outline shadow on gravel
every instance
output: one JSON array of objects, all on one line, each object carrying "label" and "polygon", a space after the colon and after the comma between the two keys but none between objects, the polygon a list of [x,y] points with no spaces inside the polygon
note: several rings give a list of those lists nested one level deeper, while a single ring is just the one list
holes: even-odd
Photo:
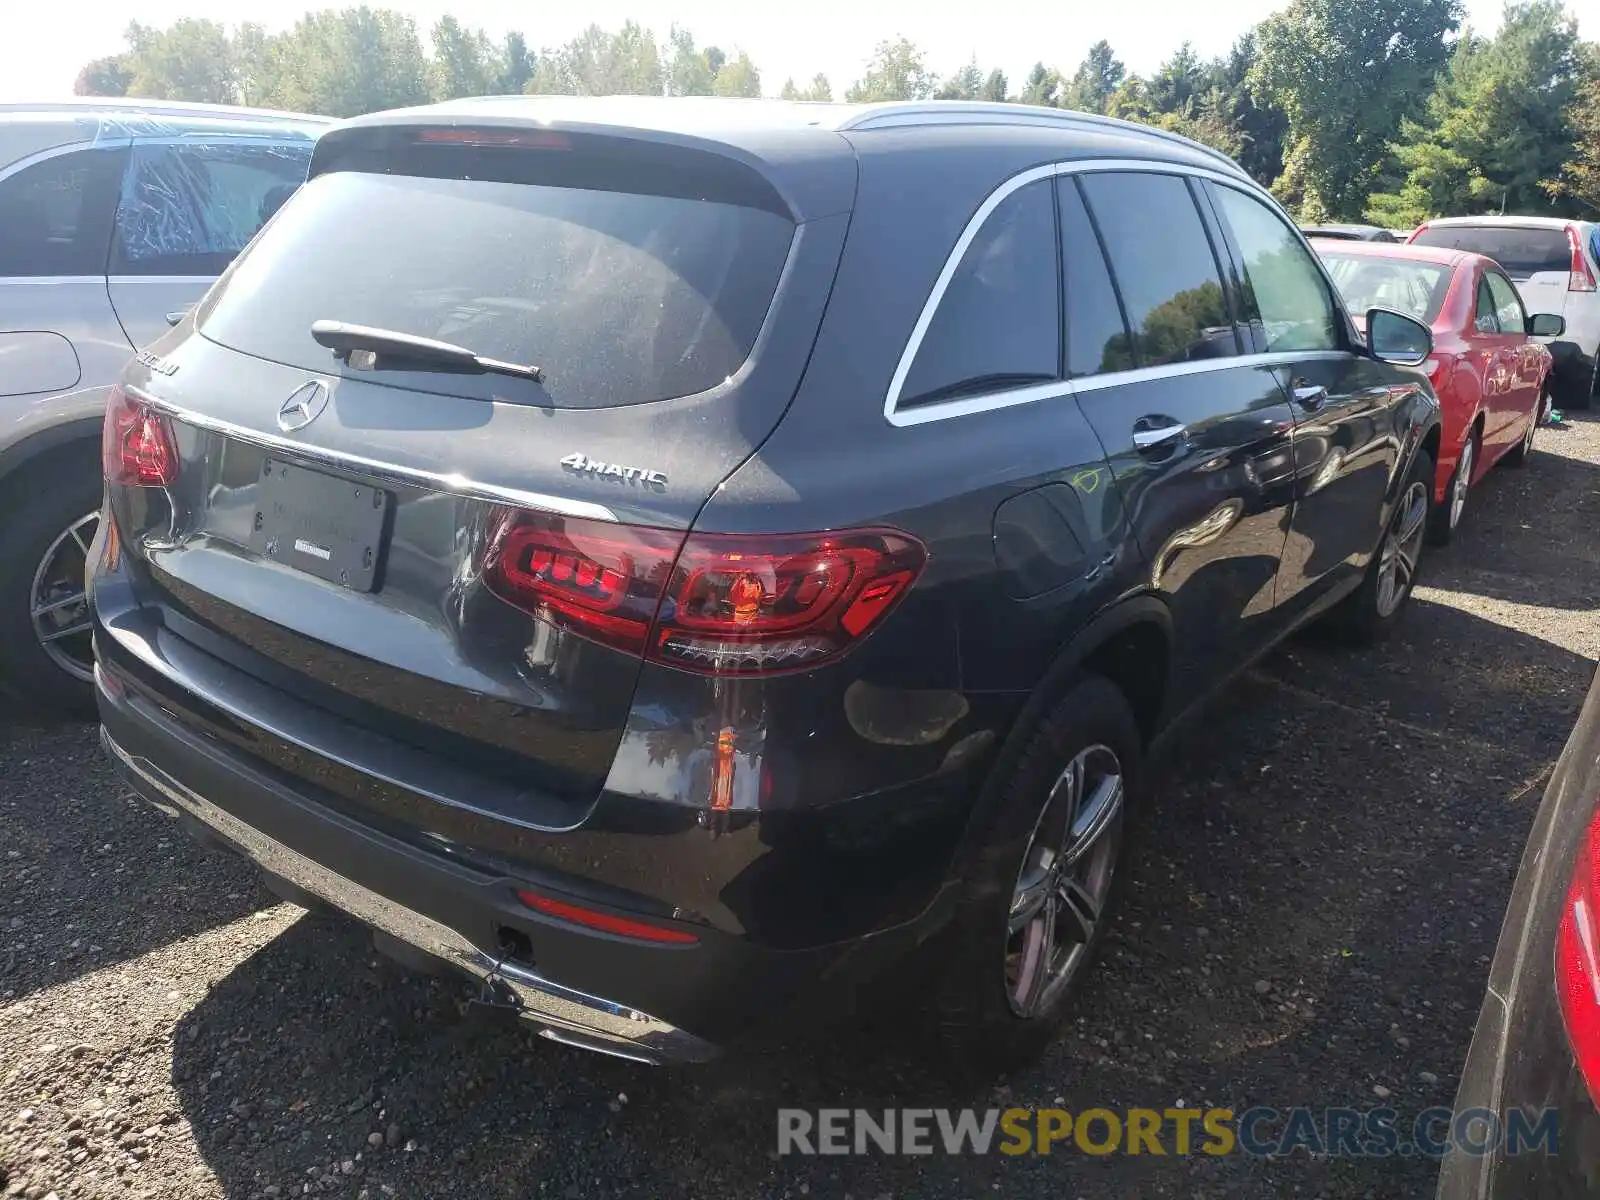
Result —
[{"label": "shadow on gravel", "polygon": [[[1089,1158],[1069,1149],[1049,1157],[775,1157],[778,1107],[1104,1106],[1378,1106],[1374,1085],[1388,1089],[1403,1132],[1422,1108],[1451,1101],[1509,885],[1550,761],[1564,737],[1592,665],[1580,656],[1458,610],[1420,603],[1388,648],[1358,652],[1294,643],[1222,697],[1172,743],[1133,841],[1121,912],[1064,1036],[1041,1065],[999,1087],[966,1094],[941,1081],[908,1031],[913,1014],[700,1068],[654,1070],[567,1050],[467,1009],[457,984],[411,976],[375,957],[362,930],[335,918],[306,919],[230,973],[178,1028],[174,1083],[204,1159],[238,1200],[313,1186],[313,1194],[435,1196],[763,1195],[941,1196],[988,1194],[1245,1195],[1419,1195],[1430,1188],[1435,1165],[1424,1159]],[[393,1124],[399,1145],[371,1146]]]},{"label": "shadow on gravel", "polygon": [[198,847],[171,821],[133,798],[119,783],[101,749],[96,725],[21,711],[17,703],[0,701],[0,829],[5,830],[0,861],[0,1003],[8,1003],[234,920],[275,901],[257,886],[253,873]]}]

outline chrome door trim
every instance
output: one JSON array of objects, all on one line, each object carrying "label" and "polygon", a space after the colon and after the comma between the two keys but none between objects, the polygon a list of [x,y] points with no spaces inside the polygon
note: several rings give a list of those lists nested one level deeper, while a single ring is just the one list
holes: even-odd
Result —
[{"label": "chrome door trim", "polygon": [[1047,178],[1108,171],[1133,171],[1203,178],[1230,187],[1263,201],[1282,214],[1282,208],[1263,190],[1238,176],[1186,163],[1136,158],[1067,160],[1027,169],[1003,181],[983,202],[964,227],[933,286],[897,364],[883,404],[884,418],[893,426],[906,427],[1141,381],[1250,366],[1278,366],[1310,359],[1352,357],[1350,350],[1281,351],[1148,367],[1061,380],[901,410],[899,404],[905,381],[933,318],[964,255],[987,219],[1005,199],[1020,188]]},{"label": "chrome door trim", "polygon": [[600,503],[479,482],[457,473],[443,473],[405,466],[312,445],[249,428],[173,404],[133,386],[125,385],[125,391],[171,419],[293,458],[368,475],[384,481],[470,498],[562,515],[616,523],[620,520],[612,509]]}]

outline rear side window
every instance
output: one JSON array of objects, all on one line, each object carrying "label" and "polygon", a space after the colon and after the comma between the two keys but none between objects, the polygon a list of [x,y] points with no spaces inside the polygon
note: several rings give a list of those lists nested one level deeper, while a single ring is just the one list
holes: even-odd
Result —
[{"label": "rear side window", "polygon": [[1319,254],[1351,312],[1361,319],[1374,307],[1396,310],[1431,325],[1441,310],[1453,277],[1453,268],[1444,264],[1322,249]]},{"label": "rear side window", "polygon": [[113,208],[125,151],[98,147],[55,155],[24,167],[0,181],[0,277],[104,275]]},{"label": "rear side window", "polygon": [[1487,334],[1497,334],[1501,332],[1494,297],[1490,289],[1487,274],[1479,280],[1475,297],[1474,320],[1474,327],[1477,332]]},{"label": "rear side window", "polygon": [[1549,272],[1568,273],[1571,261],[1571,250],[1566,231],[1563,227],[1534,228],[1499,225],[1451,225],[1426,227],[1413,238],[1413,244],[1466,250],[1492,257],[1512,278],[1526,278],[1536,273]]},{"label": "rear side window", "polygon": [[1135,365],[1132,345],[1102,249],[1075,179],[1064,176],[1059,182],[1060,232],[1067,320],[1067,374],[1074,378],[1129,369]]},{"label": "rear side window", "polygon": [[118,204],[111,273],[118,275],[152,275],[207,276],[219,274],[304,180],[310,161],[312,142],[282,143],[240,140],[231,142],[135,145]]},{"label": "rear side window", "polygon": [[[247,353],[313,370],[337,369],[328,351],[311,340],[310,327],[319,318],[354,323],[455,343],[484,356],[543,368],[540,403],[565,408],[609,407],[693,394],[718,385],[741,368],[771,305],[794,233],[792,221],[764,209],[676,196],[476,179],[337,171],[311,179],[212,294],[200,323],[206,337]],[[456,395],[471,377],[395,371],[374,378]],[[499,378],[497,395],[517,385]]]},{"label": "rear side window", "polygon": [[1053,381],[1059,377],[1060,329],[1054,198],[1050,179],[1025,185],[1005,198],[984,221],[965,251],[924,334],[902,388],[900,405],[907,406]]},{"label": "rear side window", "polygon": [[1496,272],[1487,272],[1486,277],[1492,295],[1500,331],[1506,334],[1523,334],[1527,327],[1526,313],[1515,288],[1506,277]]},{"label": "rear side window", "polygon": [[1212,192],[1242,257],[1245,278],[1242,305],[1245,319],[1257,327],[1266,352],[1294,352],[1338,349],[1334,305],[1326,282],[1310,253],[1285,220],[1262,202],[1231,187],[1217,185]]},{"label": "rear side window", "polygon": [[1151,366],[1237,355],[1239,351],[1215,256],[1187,182],[1176,175],[1109,172],[1084,174],[1080,182],[1102,235],[1133,335],[1139,366]]}]

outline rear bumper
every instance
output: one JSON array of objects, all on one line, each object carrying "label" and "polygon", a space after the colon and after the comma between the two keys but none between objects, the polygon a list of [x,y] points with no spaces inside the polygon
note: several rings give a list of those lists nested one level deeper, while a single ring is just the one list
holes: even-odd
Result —
[{"label": "rear bumper", "polygon": [[[717,1054],[713,1044],[629,1006],[587,994],[546,979],[528,967],[502,959],[473,944],[457,930],[376,891],[304,855],[184,786],[148,759],[129,752],[102,725],[101,740],[125,779],[148,801],[165,812],[189,816],[271,875],[348,913],[376,929],[479,980],[496,1001],[515,1006],[520,1013],[543,1026],[542,1033],[556,1040],[645,1062],[705,1061]],[[322,836],[338,839],[340,833],[325,822]]]}]

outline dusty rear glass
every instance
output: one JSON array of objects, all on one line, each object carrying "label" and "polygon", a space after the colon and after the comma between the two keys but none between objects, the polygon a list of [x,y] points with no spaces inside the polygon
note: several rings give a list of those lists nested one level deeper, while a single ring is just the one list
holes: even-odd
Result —
[{"label": "dusty rear glass", "polygon": [[1424,229],[1414,238],[1412,244],[1458,249],[1482,254],[1495,260],[1513,278],[1526,278],[1536,273],[1551,272],[1567,273],[1571,264],[1571,247],[1566,230],[1560,227],[1537,228],[1485,224],[1436,226]]},{"label": "dusty rear glass", "polygon": [[[209,299],[200,324],[204,337],[243,352],[322,373],[344,369],[309,334],[313,322],[324,319],[364,325],[455,343],[479,355],[543,368],[542,384],[499,378],[496,390],[507,399],[562,408],[609,407],[689,395],[711,389],[739,370],[749,354],[772,301],[795,232],[793,222],[767,209],[675,195],[483,179],[337,171],[319,175],[297,193]],[[445,373],[378,371],[371,380],[449,394],[462,391],[463,378]]]}]

